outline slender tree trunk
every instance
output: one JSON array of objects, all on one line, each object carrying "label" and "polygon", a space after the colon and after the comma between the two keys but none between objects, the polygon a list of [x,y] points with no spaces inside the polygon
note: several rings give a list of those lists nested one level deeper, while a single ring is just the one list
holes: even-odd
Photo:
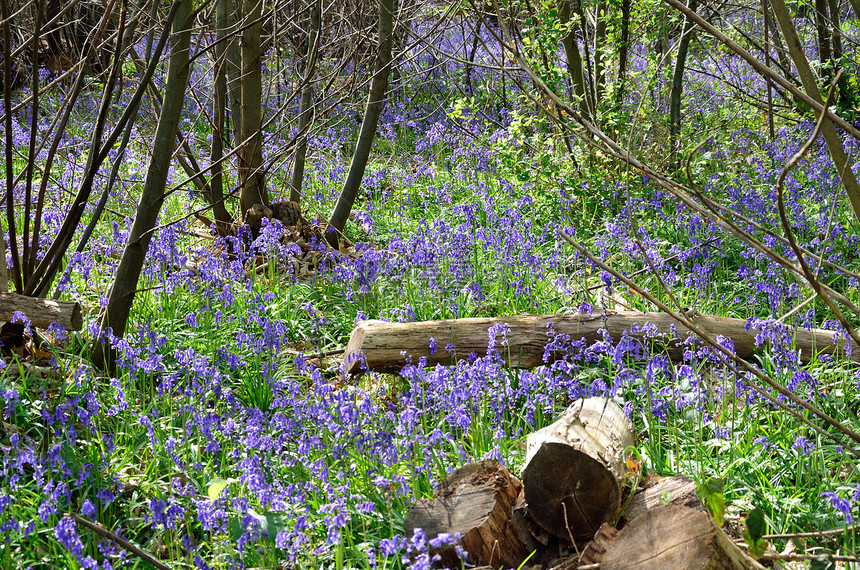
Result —
[{"label": "slender tree trunk", "polygon": [[574,93],[578,100],[578,106],[583,117],[587,120],[592,120],[592,115],[589,101],[586,95],[586,88],[583,74],[582,59],[580,55],[575,31],[576,27],[570,20],[570,4],[569,0],[562,0],[561,4],[558,11],[559,18],[562,24],[568,27],[568,32],[564,37],[562,41],[566,57],[566,62],[573,86]]},{"label": "slender tree trunk", "polygon": [[305,69],[299,113],[299,142],[296,152],[290,186],[290,200],[301,204],[302,186],[307,148],[307,132],[312,114],[313,96],[313,79],[315,72],[316,62],[318,51],[318,39],[321,23],[321,12],[322,8],[320,0],[314,0],[310,8],[310,13],[308,35],[308,44],[305,65]]},{"label": "slender tree trunk", "polygon": [[238,169],[240,189],[240,207],[242,217],[254,204],[269,204],[262,163],[262,94],[261,21],[263,0],[244,0],[243,21],[245,28],[242,34],[241,50],[242,56],[241,99],[241,146],[238,153]]},{"label": "slender tree trunk", "polygon": [[[771,34],[767,4],[767,0],[761,0],[763,13],[764,33],[764,45],[765,65],[770,67],[770,49],[769,38]],[[775,139],[775,130],[773,112],[773,86],[770,77],[765,77],[767,88],[768,121],[769,137],[772,143]]]},{"label": "slender tree trunk", "polygon": [[378,0],[379,13],[378,30],[378,52],[374,68],[374,72],[359,136],[353,155],[348,173],[339,198],[329,220],[330,228],[326,237],[328,242],[336,248],[355,199],[358,193],[371,150],[388,83],[388,77],[391,65],[392,34],[394,17],[394,0]]},{"label": "slender tree trunk", "polygon": [[[173,152],[190,72],[189,56],[192,22],[190,17],[193,0],[176,0],[178,10],[170,32],[172,36],[164,103],[159,116],[153,143],[153,151],[133,224],[108,297],[108,304],[100,318],[101,331],[111,329],[116,338],[124,336],[130,311],[135,295],[139,277],[163,200],[171,158]],[[93,362],[102,369],[113,370],[115,363],[115,352],[102,337],[95,341],[93,349]]]},{"label": "slender tree trunk", "polygon": [[829,11],[831,27],[832,55],[833,60],[837,65],[843,54],[841,38],[842,33],[841,28],[839,12],[840,10],[838,0],[828,0]]},{"label": "slender tree trunk", "polygon": [[[791,57],[800,76],[804,89],[808,95],[817,101],[822,101],[816,78],[811,69],[804,52],[790,15],[784,0],[770,0],[773,11],[787,44]],[[827,145],[837,170],[846,189],[852,207],[856,217],[860,220],[860,188],[846,156],[842,143],[830,119],[825,118],[821,126],[821,133]]]},{"label": "slender tree trunk", "polygon": [[226,69],[234,146],[240,144],[242,135],[241,122],[241,104],[242,96],[241,89],[242,75],[240,42],[236,33],[236,22],[242,22],[242,5],[240,1],[235,9],[231,0],[216,0],[219,4],[223,4],[228,16],[225,26],[229,31],[231,38],[226,45]]},{"label": "slender tree trunk", "polygon": [[210,187],[213,213],[219,234],[223,233],[232,222],[232,218],[228,212],[224,202],[223,179],[223,166],[222,162],[225,137],[227,93],[226,63],[227,47],[223,41],[227,34],[227,29],[232,21],[232,13],[226,0],[218,0],[216,4],[216,39],[214,77],[213,110],[214,128],[211,150],[210,164],[212,164]]},{"label": "slender tree trunk", "polygon": [[623,104],[625,93],[629,52],[630,18],[631,0],[622,0],[622,9],[620,29],[619,61],[618,78],[619,85],[617,95],[616,105],[620,108]]},{"label": "slender tree trunk", "polygon": [[827,19],[828,21],[828,11],[827,0],[815,0],[814,18],[817,37],[817,42],[819,54],[819,62],[823,65],[832,60],[832,55],[830,45],[830,35],[828,32]]},{"label": "slender tree trunk", "polygon": [[849,2],[855,14],[855,18],[860,18],[860,0],[849,0]]},{"label": "slender tree trunk", "polygon": [[[681,110],[683,86],[683,78],[686,59],[690,42],[693,35],[693,23],[689,18],[685,18],[681,37],[678,44],[678,48],[673,75],[670,97],[670,148],[672,167],[676,168],[677,155],[680,145],[679,139],[681,124]],[[697,7],[697,0],[689,0],[689,8],[695,11]]]}]

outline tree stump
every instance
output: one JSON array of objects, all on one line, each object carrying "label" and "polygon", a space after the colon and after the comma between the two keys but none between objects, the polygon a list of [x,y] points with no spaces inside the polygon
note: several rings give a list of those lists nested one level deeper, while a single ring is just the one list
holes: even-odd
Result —
[{"label": "tree stump", "polygon": [[[468,564],[493,566],[518,567],[527,557],[528,553],[511,521],[511,512],[521,488],[521,483],[507,468],[494,461],[482,461],[461,468],[451,473],[434,491],[434,498],[421,500],[412,507],[404,522],[405,535],[411,536],[415,528],[422,528],[429,541],[441,533],[459,533],[461,537],[460,547],[468,553]],[[441,558],[439,563],[443,567],[459,568],[461,564],[454,545],[431,550],[431,555],[438,554]]]},{"label": "tree stump", "polygon": [[692,570],[758,570],[764,567],[733,543],[723,531],[716,526],[710,515],[706,512],[675,505],[667,505],[652,509],[634,520],[618,534],[609,546],[600,564],[600,570],[629,570],[662,568]]},{"label": "tree stump", "polygon": [[624,456],[625,449],[635,444],[632,425],[621,409],[612,401],[601,398],[591,398],[573,403],[556,422],[530,435],[527,439],[526,461],[522,473],[525,500],[530,514],[534,521],[553,535],[570,540],[590,539],[604,522],[613,524],[619,512],[622,486],[627,474]]}]

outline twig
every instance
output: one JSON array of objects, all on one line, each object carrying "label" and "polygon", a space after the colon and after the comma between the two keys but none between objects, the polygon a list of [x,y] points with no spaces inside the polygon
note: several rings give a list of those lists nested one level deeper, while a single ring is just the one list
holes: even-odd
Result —
[{"label": "twig", "polygon": [[152,555],[136,546],[114,533],[109,531],[101,526],[91,522],[74,513],[67,514],[72,520],[99,535],[110,540],[122,548],[130,552],[159,570],[172,570],[172,568]]},{"label": "twig", "polygon": [[848,532],[853,532],[856,530],[860,530],[860,526],[853,525],[845,528],[827,530],[788,534],[779,534],[763,535],[762,538],[766,540],[783,540],[797,538],[821,538],[839,535]]},{"label": "twig", "polygon": [[[789,554],[767,553],[761,556],[760,560],[789,561],[802,561],[815,560],[822,557],[822,555],[798,554]],[[838,562],[860,562],[860,558],[851,556],[837,555],[825,555],[826,557]]]}]

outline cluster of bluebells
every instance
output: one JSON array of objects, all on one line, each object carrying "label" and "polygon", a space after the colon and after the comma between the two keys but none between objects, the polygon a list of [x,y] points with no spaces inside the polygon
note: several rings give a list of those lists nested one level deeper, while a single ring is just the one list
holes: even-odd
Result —
[{"label": "cluster of bluebells", "polygon": [[[522,150],[508,131],[514,117],[531,111],[503,106],[487,121],[478,107],[459,111],[417,101],[407,115],[388,105],[381,119],[380,135],[397,144],[400,129],[414,133],[408,166],[369,170],[356,219],[368,237],[351,257],[327,252],[323,243],[310,243],[327,256],[309,284],[293,271],[298,245],[282,240],[280,223],[265,223],[255,241],[243,234],[206,247],[187,246],[188,221],[166,224],[155,233],[143,274],[145,306],[123,339],[105,333],[118,352],[119,376],[101,379],[86,367],[56,366],[65,383],[22,386],[7,369],[0,385],[0,408],[5,423],[23,428],[0,437],[0,534],[24,550],[49,528],[58,544],[82,567],[120,567],[127,561],[122,550],[86,537],[66,512],[76,512],[138,542],[169,543],[177,557],[207,569],[226,543],[232,566],[249,565],[258,549],[271,548],[290,565],[333,558],[341,544],[359,542],[370,567],[386,567],[386,560],[413,568],[431,568],[437,547],[453,546],[468,565],[457,536],[428,537],[418,528],[410,538],[389,524],[388,535],[356,538],[357,528],[380,527],[453,469],[465,462],[493,457],[515,468],[522,457],[507,444],[546,424],[574,399],[596,395],[616,399],[631,417],[666,423],[688,415],[714,440],[731,439],[733,426],[713,412],[727,402],[773,409],[752,386],[753,378],[732,375],[712,352],[694,341],[682,341],[684,359],[673,363],[648,324],[590,344],[548,328],[544,365],[528,371],[507,368],[508,328],[502,324],[487,331],[487,351],[459,355],[442,339],[428,339],[430,351],[453,353],[455,364],[429,368],[405,358],[396,380],[373,377],[358,388],[342,386],[335,371],[319,369],[307,354],[287,363],[284,354],[298,343],[323,349],[321,339],[344,338],[343,325],[365,317],[404,321],[508,312],[547,312],[569,303],[581,312],[602,315],[604,301],[581,291],[596,282],[609,294],[626,293],[610,276],[569,255],[554,230],[593,236],[593,251],[604,260],[623,258],[630,268],[656,267],[668,287],[695,291],[697,307],[730,303],[744,317],[775,315],[797,304],[804,294],[775,262],[743,246],[642,178],[643,193],[631,196],[622,184],[563,176],[552,189],[520,182],[497,155],[499,147]],[[844,225],[804,206],[827,203],[837,185],[823,146],[816,146],[805,173],[789,176],[787,201],[800,242],[839,264],[859,245]],[[738,212],[772,226],[777,223],[771,186],[785,160],[798,147],[811,124],[796,132],[783,131],[739,177],[715,172],[706,182],[706,192],[724,195]],[[72,259],[59,287],[69,298],[103,301],[105,292],[92,286],[113,273],[131,224],[115,222]],[[770,318],[749,318],[749,332],[787,387],[805,399],[825,398],[815,377],[801,365],[786,326]],[[345,163],[336,151],[354,134],[355,124],[340,124],[312,134],[307,200],[330,205],[345,176]],[[416,60],[422,80],[449,90],[462,69],[432,61],[432,50]],[[128,173],[113,199],[119,211],[133,211],[132,188],[145,168],[145,156],[128,153]],[[694,80],[706,83],[706,73],[730,74],[759,92],[764,86],[728,60],[695,73]],[[733,134],[731,148],[704,148],[717,161],[720,153],[748,153],[755,135],[741,130]],[[260,257],[272,260],[290,295],[254,272]],[[823,497],[850,522],[858,493],[851,500],[826,492]],[[801,434],[787,446],[803,456],[818,452],[814,440]],[[589,198],[607,213],[589,227],[580,218]],[[807,327],[821,324],[813,309],[797,314],[789,323]],[[632,59],[635,81],[643,81],[648,60],[639,49]],[[437,38],[442,53],[465,40],[455,31]],[[483,67],[474,68],[470,90],[494,80]],[[763,454],[776,455],[785,451],[763,436],[756,440]],[[71,188],[80,182],[73,167],[58,177],[60,187]],[[46,231],[57,230],[64,214],[59,209],[46,216]],[[825,267],[828,278],[856,288],[847,275]],[[265,148],[283,148],[290,139],[270,134]],[[26,120],[16,119],[16,142],[25,143]],[[696,98],[718,100],[724,94],[700,88]],[[728,276],[739,285],[728,294],[717,285]],[[213,498],[210,483],[221,479],[230,483]],[[633,216],[664,225],[630,224]],[[36,508],[27,509],[25,497],[38,497]],[[397,223],[382,221],[395,207]],[[497,45],[484,29],[485,45]],[[198,103],[188,98],[188,117]],[[151,468],[155,481],[141,481]]]}]

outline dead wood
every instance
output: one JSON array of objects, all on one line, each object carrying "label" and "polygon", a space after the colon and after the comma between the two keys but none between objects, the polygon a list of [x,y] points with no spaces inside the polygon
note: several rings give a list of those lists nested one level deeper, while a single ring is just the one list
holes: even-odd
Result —
[{"label": "dead wood", "polygon": [[[461,537],[460,547],[468,553],[469,564],[510,567],[518,567],[526,558],[527,552],[511,522],[511,512],[522,484],[507,468],[494,461],[484,461],[467,465],[451,473],[434,491],[434,498],[419,500],[411,509],[404,522],[404,530],[407,536],[411,536],[415,528],[422,528],[428,540],[436,537],[441,533],[459,533]],[[431,550],[431,555],[438,554],[440,567],[460,568],[461,561],[456,551],[456,544]]]},{"label": "dead wood", "polygon": [[669,504],[682,506],[699,510],[704,508],[700,499],[697,494],[695,482],[681,474],[670,477],[651,476],[634,495],[624,509],[619,522],[619,526],[624,526],[647,512],[661,506]]},{"label": "dead wood", "polygon": [[755,570],[764,568],[737,546],[714,522],[710,515],[706,512],[675,505],[667,505],[652,509],[634,520],[622,530],[609,546],[600,564],[600,570],[628,570],[661,568],[695,570]]},{"label": "dead wood", "polygon": [[74,331],[81,330],[83,321],[81,305],[77,302],[57,301],[47,299],[25,296],[12,293],[0,293],[0,321],[11,322],[16,313],[20,313],[30,320],[31,325],[40,328],[47,328],[55,321],[67,330]]},{"label": "dead wood", "polygon": [[[424,357],[428,366],[439,364],[448,365],[473,353],[479,356],[487,354],[489,328],[496,326],[508,327],[502,344],[501,334],[495,343],[507,365],[523,368],[532,368],[564,357],[566,353],[562,351],[544,353],[551,333],[570,336],[573,341],[583,339],[589,344],[604,340],[604,331],[617,341],[622,335],[663,346],[673,360],[683,360],[685,347],[681,341],[693,334],[664,312],[645,313],[634,311],[607,311],[603,314],[543,315],[516,315],[501,317],[471,318],[403,323],[368,320],[357,323],[351,335],[344,357],[347,372],[360,374],[368,370],[397,373],[408,361],[416,365]],[[697,314],[692,317],[696,327],[715,338],[719,335],[730,339],[738,356],[748,359],[756,352],[755,330],[747,330],[747,322],[743,319]],[[795,347],[805,363],[818,354],[844,355],[847,343],[831,330],[791,328]],[[860,362],[860,350],[851,342],[851,361]],[[431,351],[430,339],[434,340],[436,349]]]},{"label": "dead wood", "polygon": [[525,465],[522,472],[524,495],[529,513],[537,524],[552,535],[572,540],[592,538],[603,523],[614,524],[621,506],[622,486],[628,475],[624,455],[627,448],[635,444],[632,424],[621,409],[612,400],[596,397],[577,401],[554,423],[528,436]]}]

